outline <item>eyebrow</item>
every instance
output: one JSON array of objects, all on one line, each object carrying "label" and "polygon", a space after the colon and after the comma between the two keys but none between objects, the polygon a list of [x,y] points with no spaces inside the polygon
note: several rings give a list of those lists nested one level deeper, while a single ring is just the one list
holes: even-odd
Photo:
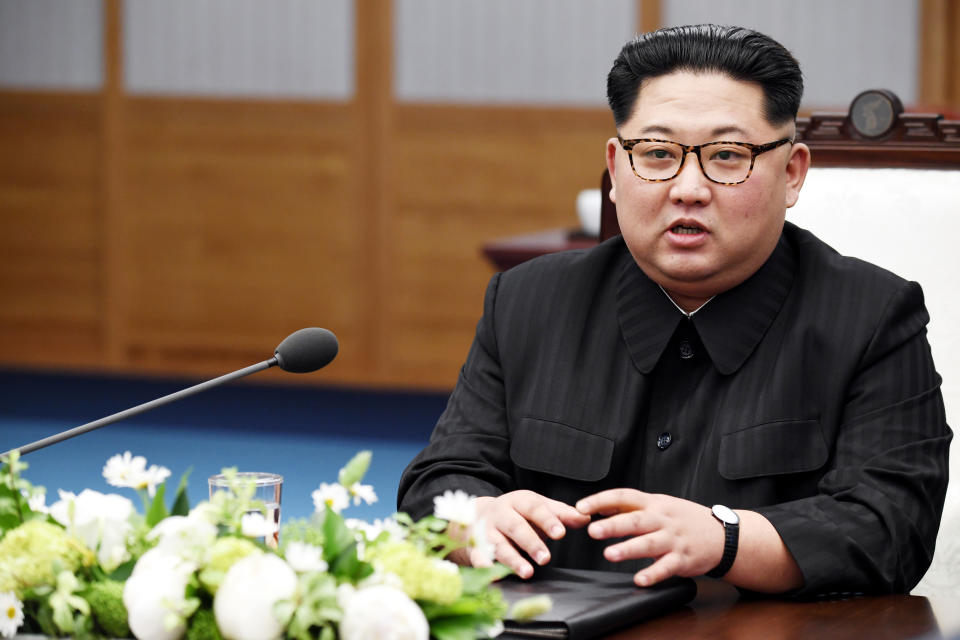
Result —
[{"label": "eyebrow", "polygon": [[[728,125],[713,129],[709,134],[713,137],[717,137],[729,134],[737,134],[745,137],[749,134],[741,127],[734,125]],[[661,125],[651,125],[641,129],[639,133],[645,135],[657,134],[667,136],[672,136],[676,135],[676,131],[667,126]]]}]

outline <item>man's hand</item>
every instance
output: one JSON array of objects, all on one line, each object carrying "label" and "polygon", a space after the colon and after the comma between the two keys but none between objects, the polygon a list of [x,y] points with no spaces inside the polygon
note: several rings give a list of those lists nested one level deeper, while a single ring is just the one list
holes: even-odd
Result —
[{"label": "man's hand", "polygon": [[[577,503],[577,510],[586,515],[600,514],[609,517],[591,522],[587,532],[593,539],[630,538],[608,546],[603,555],[612,562],[641,558],[656,558],[653,564],[635,574],[634,581],[639,586],[651,585],[675,575],[691,577],[706,573],[718,565],[723,554],[724,538],[723,526],[712,514],[709,508],[687,500],[630,489],[614,489],[588,496]],[[804,577],[776,529],[762,514],[747,510],[737,510],[740,520],[739,547],[735,562],[724,579],[734,585],[759,592],[781,593],[804,585]]]},{"label": "man's hand", "polygon": [[649,586],[673,576],[698,576],[711,570],[719,563],[723,553],[724,539],[722,526],[713,516],[709,508],[687,500],[664,495],[646,493],[632,489],[614,489],[595,494],[579,501],[575,507],[584,515],[600,514],[608,517],[592,522],[588,528],[588,535],[597,540],[630,536],[627,540],[605,547],[604,557],[612,562],[642,558],[656,558],[653,564],[635,574],[634,581],[638,586]]},{"label": "man's hand", "polygon": [[[526,579],[533,575],[533,568],[517,549],[522,550],[539,565],[544,565],[550,561],[550,554],[540,535],[556,540],[565,536],[566,527],[579,528],[589,523],[590,517],[581,513],[571,506],[527,490],[519,490],[496,497],[477,497],[476,502],[477,517],[484,521],[488,539],[495,549],[495,559],[511,568],[519,576]],[[462,549],[460,553],[451,554],[452,559],[462,564],[481,565],[484,561],[480,554],[472,553],[467,558]]]}]

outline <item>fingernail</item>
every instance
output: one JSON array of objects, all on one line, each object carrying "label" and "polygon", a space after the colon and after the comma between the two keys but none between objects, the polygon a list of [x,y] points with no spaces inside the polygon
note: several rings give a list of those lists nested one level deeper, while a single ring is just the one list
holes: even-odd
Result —
[{"label": "fingernail", "polygon": [[645,575],[641,575],[639,578],[639,582],[641,586],[648,586],[650,582],[650,578],[649,577]]},{"label": "fingernail", "polygon": [[555,538],[559,538],[563,535],[564,531],[563,527],[559,525],[554,525],[550,530],[550,535]]},{"label": "fingernail", "polygon": [[586,511],[588,507],[588,503],[585,501],[580,501],[576,503],[575,508],[580,511]]},{"label": "fingernail", "polygon": [[620,559],[621,553],[618,549],[609,549],[606,555],[607,555],[608,559],[612,561],[616,561]]},{"label": "fingernail", "polygon": [[590,528],[590,535],[594,537],[601,537],[605,535],[605,532],[603,527],[599,525],[592,525]]},{"label": "fingernail", "polygon": [[517,572],[520,577],[524,579],[529,578],[532,574],[532,570],[529,566],[524,566]]},{"label": "fingernail", "polygon": [[549,561],[549,553],[546,551],[541,551],[536,554],[536,560],[538,564],[543,565]]}]

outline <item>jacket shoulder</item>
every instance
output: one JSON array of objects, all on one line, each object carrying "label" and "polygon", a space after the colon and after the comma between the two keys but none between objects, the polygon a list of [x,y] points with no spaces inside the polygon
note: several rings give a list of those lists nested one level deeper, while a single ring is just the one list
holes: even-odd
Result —
[{"label": "jacket shoulder", "polygon": [[905,279],[882,267],[862,259],[843,255],[809,231],[787,222],[784,228],[784,233],[787,239],[794,248],[797,258],[797,270],[800,275],[816,279],[819,285],[846,288],[852,286],[866,287],[877,293],[884,291],[891,293],[901,289],[910,283]]},{"label": "jacket shoulder", "polygon": [[560,285],[568,288],[590,286],[605,275],[627,252],[623,238],[618,235],[590,248],[564,251],[544,255],[532,259],[503,272],[500,278],[500,290],[520,289],[538,291]]}]

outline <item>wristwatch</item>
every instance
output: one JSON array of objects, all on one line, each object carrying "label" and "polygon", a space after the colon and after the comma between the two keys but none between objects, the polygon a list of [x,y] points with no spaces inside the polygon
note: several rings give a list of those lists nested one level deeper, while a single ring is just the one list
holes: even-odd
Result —
[{"label": "wristwatch", "polygon": [[723,524],[725,535],[725,543],[722,558],[717,566],[704,575],[713,578],[721,578],[727,573],[733,564],[737,554],[739,539],[739,528],[740,518],[734,511],[723,505],[717,504],[712,507],[712,515]]}]

